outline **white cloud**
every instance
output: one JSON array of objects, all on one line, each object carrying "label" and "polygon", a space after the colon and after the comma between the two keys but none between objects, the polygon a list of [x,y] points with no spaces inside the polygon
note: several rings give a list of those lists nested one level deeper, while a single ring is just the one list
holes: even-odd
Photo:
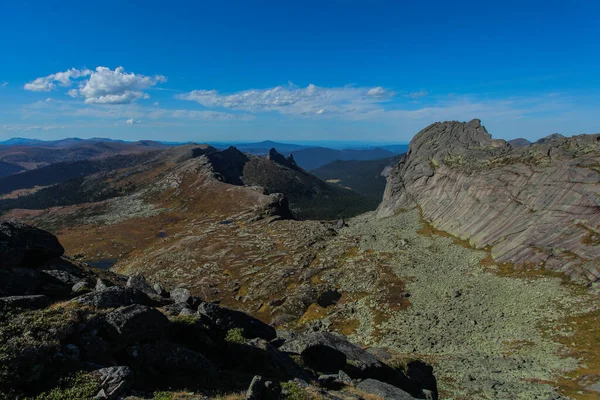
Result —
[{"label": "white cloud", "polygon": [[245,114],[236,114],[214,111],[181,110],[174,110],[169,116],[173,118],[182,119],[204,120],[221,121],[226,121],[241,120],[245,121],[252,120],[255,118],[253,115]]},{"label": "white cloud", "polygon": [[136,101],[137,99],[150,97],[142,91],[160,83],[166,82],[166,78],[161,75],[150,76],[138,75],[134,73],[126,73],[123,67],[118,67],[113,71],[105,67],[97,67],[95,72],[91,74],[89,80],[79,89],[78,93],[85,98],[85,103],[90,104],[128,104]]},{"label": "white cloud", "polygon": [[125,124],[132,125],[141,123],[141,120],[139,120],[129,119],[125,121],[127,123]]},{"label": "white cloud", "polygon": [[421,91],[413,92],[409,93],[405,95],[407,97],[416,100],[420,98],[424,97],[428,95],[428,91],[423,90],[419,90]]},{"label": "white cloud", "polygon": [[57,84],[64,87],[67,87],[72,85],[74,79],[76,79],[90,75],[91,71],[87,69],[81,70],[73,68],[69,70],[49,75],[45,77],[36,78],[35,80],[24,85],[25,90],[40,92],[47,92],[56,88]]},{"label": "white cloud", "polygon": [[83,97],[86,104],[130,104],[139,99],[149,98],[148,94],[143,91],[167,80],[163,75],[147,76],[125,72],[124,67],[117,67],[114,71],[106,67],[99,66],[93,71],[87,69],[81,70],[73,68],[66,71],[38,78],[24,85],[24,89],[32,91],[45,92],[53,90],[58,86],[67,87],[72,86],[75,80],[86,77],[90,78],[80,82],[78,89],[71,89],[66,93],[73,98]]},{"label": "white cloud", "polygon": [[382,98],[389,97],[394,94],[393,93],[385,89],[380,86],[374,88],[372,88],[367,91],[367,95],[371,97],[378,98]]},{"label": "white cloud", "polygon": [[0,126],[0,131],[14,132],[18,132],[43,131],[48,131],[58,129],[63,129],[66,127],[63,125],[5,125]]},{"label": "white cloud", "polygon": [[45,100],[47,102],[51,102],[53,99],[50,97]]},{"label": "white cloud", "polygon": [[153,105],[154,107],[158,107],[159,106],[159,102],[154,102]]},{"label": "white cloud", "polygon": [[8,84],[8,82],[6,81],[4,82],[1,84],[0,83],[0,87],[6,87]]},{"label": "white cloud", "polygon": [[236,109],[254,112],[275,111],[285,114],[306,115],[306,116],[352,114],[356,115],[367,114],[381,109],[380,103],[387,101],[395,94],[381,87],[368,88],[352,86],[332,88],[319,87],[313,84],[308,85],[305,89],[290,84],[289,86],[279,86],[267,89],[252,89],[223,95],[215,90],[196,90],[176,96],[178,99],[195,101],[208,108],[223,108]]}]

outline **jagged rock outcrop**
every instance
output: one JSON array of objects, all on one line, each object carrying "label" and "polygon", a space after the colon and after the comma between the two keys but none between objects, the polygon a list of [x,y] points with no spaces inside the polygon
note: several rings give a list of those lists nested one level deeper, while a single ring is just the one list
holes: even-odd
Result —
[{"label": "jagged rock outcrop", "polygon": [[[25,269],[38,273],[40,282],[29,296],[29,288],[25,286],[19,296],[0,296],[0,398],[26,398],[120,399],[132,394],[146,398],[156,391],[194,391],[201,395],[248,390],[248,398],[283,399],[282,383],[287,382],[287,391],[328,394],[329,380],[319,379],[319,375],[295,359],[288,352],[314,352],[315,346],[326,354],[341,355],[340,369],[362,372],[354,382],[341,373],[335,391],[349,389],[358,394],[351,386],[371,376],[370,370],[393,372],[376,377],[386,383],[389,390],[396,388],[417,398],[426,398],[426,387],[393,369],[339,335],[311,334],[294,335],[295,342],[286,347],[286,339],[271,326],[244,313],[203,301],[182,288],[158,295],[142,275],[134,275],[128,279],[114,273],[94,269],[66,258],[46,260],[42,256],[36,264],[30,258]],[[27,237],[27,247],[35,249],[46,248],[48,243],[59,243],[53,235],[22,224],[12,224],[12,234],[0,238],[0,249],[14,242],[13,237]],[[76,279],[87,283],[89,293],[79,296],[70,289]],[[68,290],[61,290],[44,283],[44,279],[54,279]],[[15,272],[9,269],[1,271],[11,274]],[[92,291],[93,281],[99,282]]]},{"label": "jagged rock outcrop", "polygon": [[593,282],[600,278],[597,261],[600,257],[600,135],[581,135],[568,138],[555,134],[526,147],[514,148],[502,140],[494,140],[477,119],[467,123],[454,121],[432,124],[417,134],[411,142],[409,151],[391,171],[382,203],[377,214],[383,218],[403,209],[420,207],[423,218],[436,228],[468,241],[476,248],[490,247],[492,256],[496,261],[513,263],[520,266],[541,267],[564,272],[577,279]]},{"label": "jagged rock outcrop", "polygon": [[288,158],[277,152],[275,148],[271,148],[267,156],[268,159],[277,163],[284,166],[295,169],[299,169],[294,159],[292,154],[289,155]]}]

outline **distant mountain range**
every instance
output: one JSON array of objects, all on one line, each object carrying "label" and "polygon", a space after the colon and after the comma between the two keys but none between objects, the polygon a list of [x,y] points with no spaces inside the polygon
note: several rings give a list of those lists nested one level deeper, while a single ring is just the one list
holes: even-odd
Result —
[{"label": "distant mountain range", "polygon": [[[164,142],[145,140],[134,142],[104,138],[92,138],[88,139],[74,138],[46,141],[19,137],[0,142],[0,162],[4,163],[0,168],[0,176],[4,176],[19,172],[24,169],[32,169],[60,162],[69,162],[101,158],[122,154],[132,154],[184,145],[184,143]],[[312,170],[337,160],[370,160],[388,158],[407,151],[408,145],[389,145],[373,148],[369,148],[362,144],[360,148],[342,149],[337,149],[299,144],[283,143],[268,141],[234,144],[236,148],[245,153],[256,155],[267,155],[272,148],[284,155],[292,154],[297,164],[305,170]],[[230,147],[232,143],[212,143],[213,147],[221,150]]]}]

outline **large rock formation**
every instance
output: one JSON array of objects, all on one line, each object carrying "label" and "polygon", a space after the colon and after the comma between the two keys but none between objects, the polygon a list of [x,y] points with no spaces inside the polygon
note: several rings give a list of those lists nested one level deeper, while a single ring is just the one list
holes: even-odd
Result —
[{"label": "large rock formation", "polygon": [[383,201],[378,210],[378,215],[383,218],[403,209],[420,207],[423,218],[436,228],[468,241],[476,248],[490,247],[492,256],[497,262],[508,262],[520,266],[543,268],[564,272],[575,278],[594,283],[599,278],[600,236],[600,135],[581,135],[568,138],[558,135],[552,135],[529,146],[515,147],[502,140],[494,140],[478,119],[466,123],[453,121],[432,124],[417,134],[411,142],[409,151],[390,173]]}]

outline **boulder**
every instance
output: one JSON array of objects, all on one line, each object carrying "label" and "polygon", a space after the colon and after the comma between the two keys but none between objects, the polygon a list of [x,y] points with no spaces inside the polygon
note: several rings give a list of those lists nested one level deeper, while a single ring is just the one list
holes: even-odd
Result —
[{"label": "boulder", "polygon": [[82,280],[72,286],[71,291],[75,294],[82,294],[87,293],[91,291],[91,288],[88,282],[84,280]]},{"label": "boulder", "polygon": [[27,268],[13,268],[11,269],[0,269],[0,296],[27,295],[36,294],[43,282],[41,274],[39,271]]},{"label": "boulder", "polygon": [[96,395],[95,399],[107,399],[111,400],[121,398],[122,395],[125,394],[130,387],[133,381],[133,371],[128,366],[115,366],[92,371],[90,374],[97,382],[100,387],[100,392]]},{"label": "boulder", "polygon": [[175,316],[180,315],[183,310],[189,308],[189,305],[186,303],[172,303],[174,304],[169,304],[163,307],[164,312],[168,315],[171,316]]},{"label": "boulder", "polygon": [[242,329],[246,338],[254,338],[259,337],[266,340],[273,340],[276,336],[276,330],[271,326],[266,324],[261,321],[242,312],[227,309],[213,303],[202,303],[198,308],[198,313],[202,318],[206,320],[208,324],[223,332],[227,332],[231,329],[238,328]]},{"label": "boulder", "polygon": [[100,291],[108,288],[113,286],[111,283],[100,278],[97,278],[95,288],[96,291]]},{"label": "boulder", "polygon": [[153,286],[155,293],[163,297],[169,297],[169,292],[166,291],[163,286],[159,283],[155,283]]},{"label": "boulder", "polygon": [[129,277],[127,281],[126,286],[140,291],[145,293],[149,295],[156,295],[156,291],[154,289],[146,280],[142,274],[136,274]]},{"label": "boulder", "polygon": [[378,396],[386,400],[412,400],[416,399],[416,398],[399,388],[384,382],[379,381],[374,379],[367,379],[357,384],[357,389],[358,389],[366,393]]},{"label": "boulder", "polygon": [[169,321],[164,315],[154,308],[138,304],[134,304],[126,307],[120,308],[106,315],[105,319],[107,327],[107,335],[117,348],[124,348],[133,343],[151,341],[157,340],[164,336],[168,333],[169,325]]},{"label": "boulder", "polygon": [[0,308],[9,308],[32,309],[38,309],[46,307],[50,301],[48,297],[44,295],[30,295],[28,296],[18,296],[0,297]]},{"label": "boulder", "polygon": [[174,302],[179,303],[187,303],[190,301],[191,297],[190,291],[184,288],[174,288],[170,293],[170,297]]},{"label": "boulder", "polygon": [[356,345],[349,342],[344,336],[332,333],[324,332],[315,332],[300,336],[293,340],[287,342],[280,347],[280,350],[287,352],[301,355],[305,364],[309,367],[318,371],[335,373],[341,369],[346,370],[350,366],[352,370],[357,370],[362,373],[383,369],[384,365],[374,356]]},{"label": "boulder", "polygon": [[128,364],[136,371],[135,381],[137,386],[142,387],[146,390],[159,389],[167,389],[171,387],[185,387],[191,390],[199,388],[209,388],[218,386],[217,375],[217,370],[214,364],[203,355],[167,341],[160,341],[151,343],[141,344],[129,347],[127,351]]},{"label": "boulder", "polygon": [[247,390],[245,400],[276,400],[280,398],[281,392],[281,387],[279,383],[267,380],[261,376],[257,375],[252,380]]},{"label": "boulder", "polygon": [[344,386],[348,385],[352,385],[352,379],[344,371],[340,370],[337,374],[324,374],[319,376],[317,380],[320,386],[324,387],[329,389],[338,390]]},{"label": "boulder", "polygon": [[256,338],[242,344],[238,343],[230,343],[227,350],[227,368],[243,372],[258,374],[266,378],[280,381],[284,381],[295,378],[301,378],[305,380],[311,380],[311,374],[298,365],[288,354],[279,351],[268,342],[260,338]]},{"label": "boulder", "polygon": [[0,268],[23,267],[36,267],[41,265],[64,254],[64,249],[60,244],[55,236],[50,233],[14,220],[0,222]]},{"label": "boulder", "polygon": [[62,283],[67,286],[71,286],[77,283],[82,281],[83,279],[68,272],[63,270],[57,269],[47,270],[45,269],[41,271],[45,275],[50,277],[54,280]]},{"label": "boulder", "polygon": [[417,386],[430,393],[429,399],[437,400],[438,396],[437,385],[437,381],[434,375],[432,366],[420,360],[412,360],[406,366],[406,375],[408,379],[416,384]]},{"label": "boulder", "polygon": [[137,304],[152,306],[156,304],[153,300],[148,297],[145,293],[132,288],[125,288],[117,286],[113,286],[102,290],[92,292],[75,298],[71,301],[86,305],[102,308],[122,307]]}]

